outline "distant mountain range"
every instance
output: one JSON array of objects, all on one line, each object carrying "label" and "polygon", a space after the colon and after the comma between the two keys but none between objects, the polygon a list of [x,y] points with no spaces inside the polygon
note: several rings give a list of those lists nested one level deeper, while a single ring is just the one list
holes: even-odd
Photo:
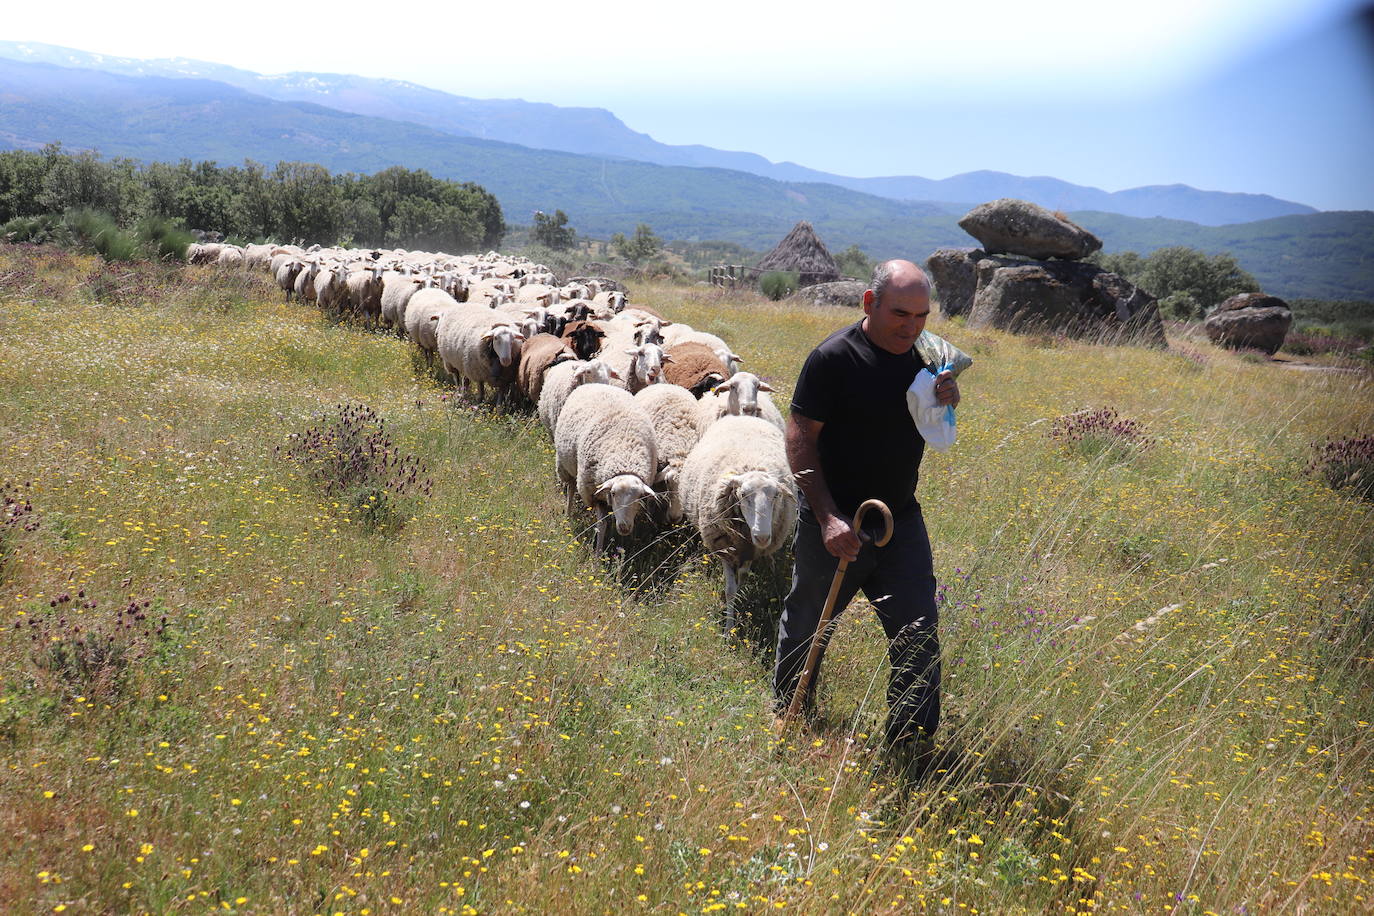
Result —
[{"label": "distant mountain range", "polygon": [[1221,225],[1317,211],[1311,207],[1265,195],[1200,191],[1182,184],[1140,187],[1112,193],[1048,177],[1021,177],[993,171],[978,171],[939,180],[910,176],[859,178],[826,173],[789,162],[775,163],[753,153],[717,150],[703,145],[666,145],[631,129],[606,109],[557,106],[520,100],[484,100],[461,97],[407,82],[328,73],[259,74],[229,66],[182,58],[147,60],[107,56],[42,43],[0,41],[0,57],[135,76],[214,80],[272,100],[311,102],[341,111],[417,124],[456,136],[502,141],[527,147],[667,165],[733,169],[786,182],[827,183],[890,199],[946,202],[961,212],[976,204],[1001,197],[1016,197],[1061,210],[1095,210],[1131,216],[1181,219],[1206,225]]},{"label": "distant mountain range", "polygon": [[[336,171],[371,172],[397,164],[483,185],[500,199],[509,223],[527,223],[535,210],[564,209],[579,232],[603,238],[645,221],[666,239],[735,241],[760,251],[772,246],[800,219],[811,220],[832,250],[856,243],[874,257],[923,257],[938,247],[974,244],[955,224],[963,204],[905,201],[855,191],[833,183],[780,181],[738,170],[658,165],[622,157],[591,156],[456,135],[411,122],[350,113],[306,101],[278,101],[218,81],[187,77],[137,76],[0,59],[0,148],[37,149],[49,142],[147,161],[212,160],[222,164],[310,160]],[[1145,219],[1098,211],[1070,211],[1073,219],[1102,236],[1106,250],[1148,251],[1169,244],[1189,244],[1211,252],[1232,251],[1269,291],[1288,297],[1374,299],[1374,212],[1302,213],[1236,225],[1214,226],[1161,218]]]}]

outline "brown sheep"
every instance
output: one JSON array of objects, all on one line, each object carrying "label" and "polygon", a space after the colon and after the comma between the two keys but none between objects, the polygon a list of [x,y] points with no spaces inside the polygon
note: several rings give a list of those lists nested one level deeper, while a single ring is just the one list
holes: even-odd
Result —
[{"label": "brown sheep", "polygon": [[699,342],[685,342],[666,349],[663,372],[667,382],[686,388],[698,399],[705,393],[730,377],[728,369],[711,347]]},{"label": "brown sheep", "polygon": [[523,345],[517,378],[518,388],[532,404],[538,404],[543,387],[545,372],[557,363],[577,359],[575,352],[565,344],[562,339],[551,334],[541,333],[529,338]]}]

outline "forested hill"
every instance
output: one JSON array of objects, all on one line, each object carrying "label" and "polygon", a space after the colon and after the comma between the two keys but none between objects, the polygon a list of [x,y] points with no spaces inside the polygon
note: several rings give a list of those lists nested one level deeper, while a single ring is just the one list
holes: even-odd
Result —
[{"label": "forested hill", "polygon": [[[414,124],[351,114],[305,102],[278,102],[215,81],[127,76],[0,59],[0,145],[27,150],[60,141],[68,150],[89,149],[144,161],[211,160],[230,165],[244,160],[317,162],[334,171],[373,172],[394,164],[425,169],[439,177],[476,182],[496,195],[510,224],[527,223],[535,210],[564,210],[580,233],[602,237],[646,222],[665,238],[728,240],[761,250],[772,246],[800,219],[810,220],[833,250],[857,244],[874,257],[901,255],[921,258],[937,247],[973,244],[956,224],[958,213],[938,204],[897,201],[826,184],[781,182],[740,171],[666,166],[550,151],[448,134]],[[1080,212],[1074,217],[1104,238],[1106,249],[1148,251],[1167,244],[1190,244],[1210,252],[1229,251],[1271,291],[1281,296],[1362,299],[1374,296],[1369,253],[1374,250],[1374,212],[1295,215],[1254,223],[1215,227],[1161,219],[1143,220],[1106,213]]]}]

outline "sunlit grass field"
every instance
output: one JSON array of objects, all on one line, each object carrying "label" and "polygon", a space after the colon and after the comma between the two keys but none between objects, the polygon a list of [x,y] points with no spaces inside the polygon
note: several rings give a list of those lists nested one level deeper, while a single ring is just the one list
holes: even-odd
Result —
[{"label": "sunlit grass field", "polygon": [[[934,768],[922,777],[893,769],[880,752],[887,656],[877,618],[859,602],[846,613],[825,665],[819,722],[777,738],[768,704],[769,634],[786,563],[750,578],[741,633],[718,633],[719,570],[680,534],[608,562],[590,556],[584,520],[564,517],[549,443],[533,417],[466,405],[394,338],[329,321],[256,278],[174,267],[113,276],[95,260],[48,250],[0,248],[0,481],[9,500],[0,526],[0,911],[7,913],[694,913],[720,911],[1004,913],[1348,913],[1374,910],[1372,504],[1307,472],[1316,443],[1374,432],[1374,391],[1366,372],[1293,372],[1192,343],[1186,353],[1107,347],[930,324],[971,355],[954,449],[925,457],[920,486],[941,582],[946,714]],[[699,287],[640,285],[632,298],[727,339],[785,403],[805,352],[856,312],[798,307]],[[283,455],[293,438],[346,402],[375,409],[399,450],[423,462],[432,492],[394,495],[379,522]],[[1142,424],[1144,444],[1066,443],[1049,435],[1056,417],[1103,406]]]}]

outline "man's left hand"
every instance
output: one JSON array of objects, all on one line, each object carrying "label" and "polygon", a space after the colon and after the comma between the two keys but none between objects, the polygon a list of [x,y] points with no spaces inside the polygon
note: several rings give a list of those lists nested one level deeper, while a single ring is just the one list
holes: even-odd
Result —
[{"label": "man's left hand", "polygon": [[960,401],[960,394],[957,382],[952,372],[947,370],[937,375],[934,390],[937,404],[941,406],[947,405],[957,407]]}]

